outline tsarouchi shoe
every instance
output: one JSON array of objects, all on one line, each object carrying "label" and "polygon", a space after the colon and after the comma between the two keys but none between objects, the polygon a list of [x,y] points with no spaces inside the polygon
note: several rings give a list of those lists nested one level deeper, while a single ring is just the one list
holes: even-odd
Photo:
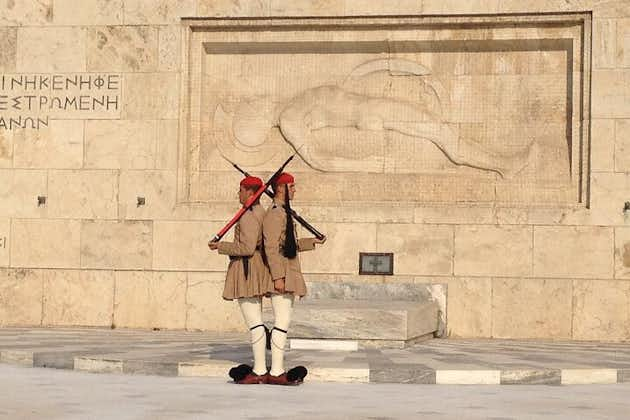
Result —
[{"label": "tsarouchi shoe", "polygon": [[244,378],[238,381],[235,382],[238,384],[264,384],[268,383],[268,374],[258,375],[252,372],[247,374]]},{"label": "tsarouchi shoe", "polygon": [[268,384],[293,386],[301,384],[307,374],[307,369],[303,366],[299,366],[289,370],[289,371],[276,376],[269,374],[267,380]]}]

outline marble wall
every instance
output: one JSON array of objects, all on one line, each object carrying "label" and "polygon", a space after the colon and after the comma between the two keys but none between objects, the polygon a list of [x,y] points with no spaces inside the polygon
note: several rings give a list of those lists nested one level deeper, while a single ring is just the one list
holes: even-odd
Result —
[{"label": "marble wall", "polygon": [[[240,162],[246,169],[265,176],[309,135],[307,147],[290,168],[298,177],[297,210],[330,238],[323,248],[302,258],[308,280],[321,281],[448,283],[448,332],[455,337],[537,338],[589,340],[630,340],[630,212],[622,212],[630,191],[630,0],[448,0],[0,0],[0,326],[20,325],[239,330],[243,325],[236,305],[220,298],[227,259],[208,252],[205,242],[237,209],[235,186],[239,177],[224,157]],[[394,277],[358,276],[358,252],[395,252]],[[331,30],[316,27],[326,16],[351,22]],[[373,118],[333,119],[354,106]],[[312,108],[314,98],[331,107]]]}]

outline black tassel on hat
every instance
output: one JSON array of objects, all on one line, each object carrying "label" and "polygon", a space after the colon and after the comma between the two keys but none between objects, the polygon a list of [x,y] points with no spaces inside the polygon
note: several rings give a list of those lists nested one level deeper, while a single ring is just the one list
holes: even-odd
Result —
[{"label": "black tassel on hat", "polygon": [[290,209],[290,204],[288,186],[289,185],[285,184],[285,201],[284,206],[286,214],[286,222],[285,237],[284,250],[283,252],[284,256],[290,259],[295,258],[297,254],[297,245],[295,236],[293,220]]}]

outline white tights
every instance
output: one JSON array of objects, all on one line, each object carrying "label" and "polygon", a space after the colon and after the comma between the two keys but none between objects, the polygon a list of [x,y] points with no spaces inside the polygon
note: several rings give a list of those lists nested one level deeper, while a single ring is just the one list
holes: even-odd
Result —
[{"label": "white tights", "polygon": [[[284,349],[287,337],[285,331],[287,331],[290,323],[294,299],[293,294],[283,294],[281,295],[272,295],[271,301],[275,319],[275,327],[281,330],[273,329],[271,337],[271,342],[272,364],[270,373],[275,376],[282,374],[284,371]],[[265,347],[266,346],[265,331],[262,326],[262,301],[260,297],[237,299],[245,321],[251,333],[252,348],[254,359],[254,365],[253,370],[255,374],[261,375],[266,373]]]}]

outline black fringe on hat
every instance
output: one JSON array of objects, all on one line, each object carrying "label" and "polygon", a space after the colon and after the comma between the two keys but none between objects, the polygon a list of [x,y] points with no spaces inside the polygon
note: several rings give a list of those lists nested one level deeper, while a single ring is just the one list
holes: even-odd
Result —
[{"label": "black fringe on hat", "polygon": [[286,224],[284,249],[283,253],[285,257],[291,259],[296,257],[297,253],[297,245],[295,236],[293,220],[290,209],[290,204],[288,186],[289,185],[285,184],[285,201],[284,205],[286,214]]}]

